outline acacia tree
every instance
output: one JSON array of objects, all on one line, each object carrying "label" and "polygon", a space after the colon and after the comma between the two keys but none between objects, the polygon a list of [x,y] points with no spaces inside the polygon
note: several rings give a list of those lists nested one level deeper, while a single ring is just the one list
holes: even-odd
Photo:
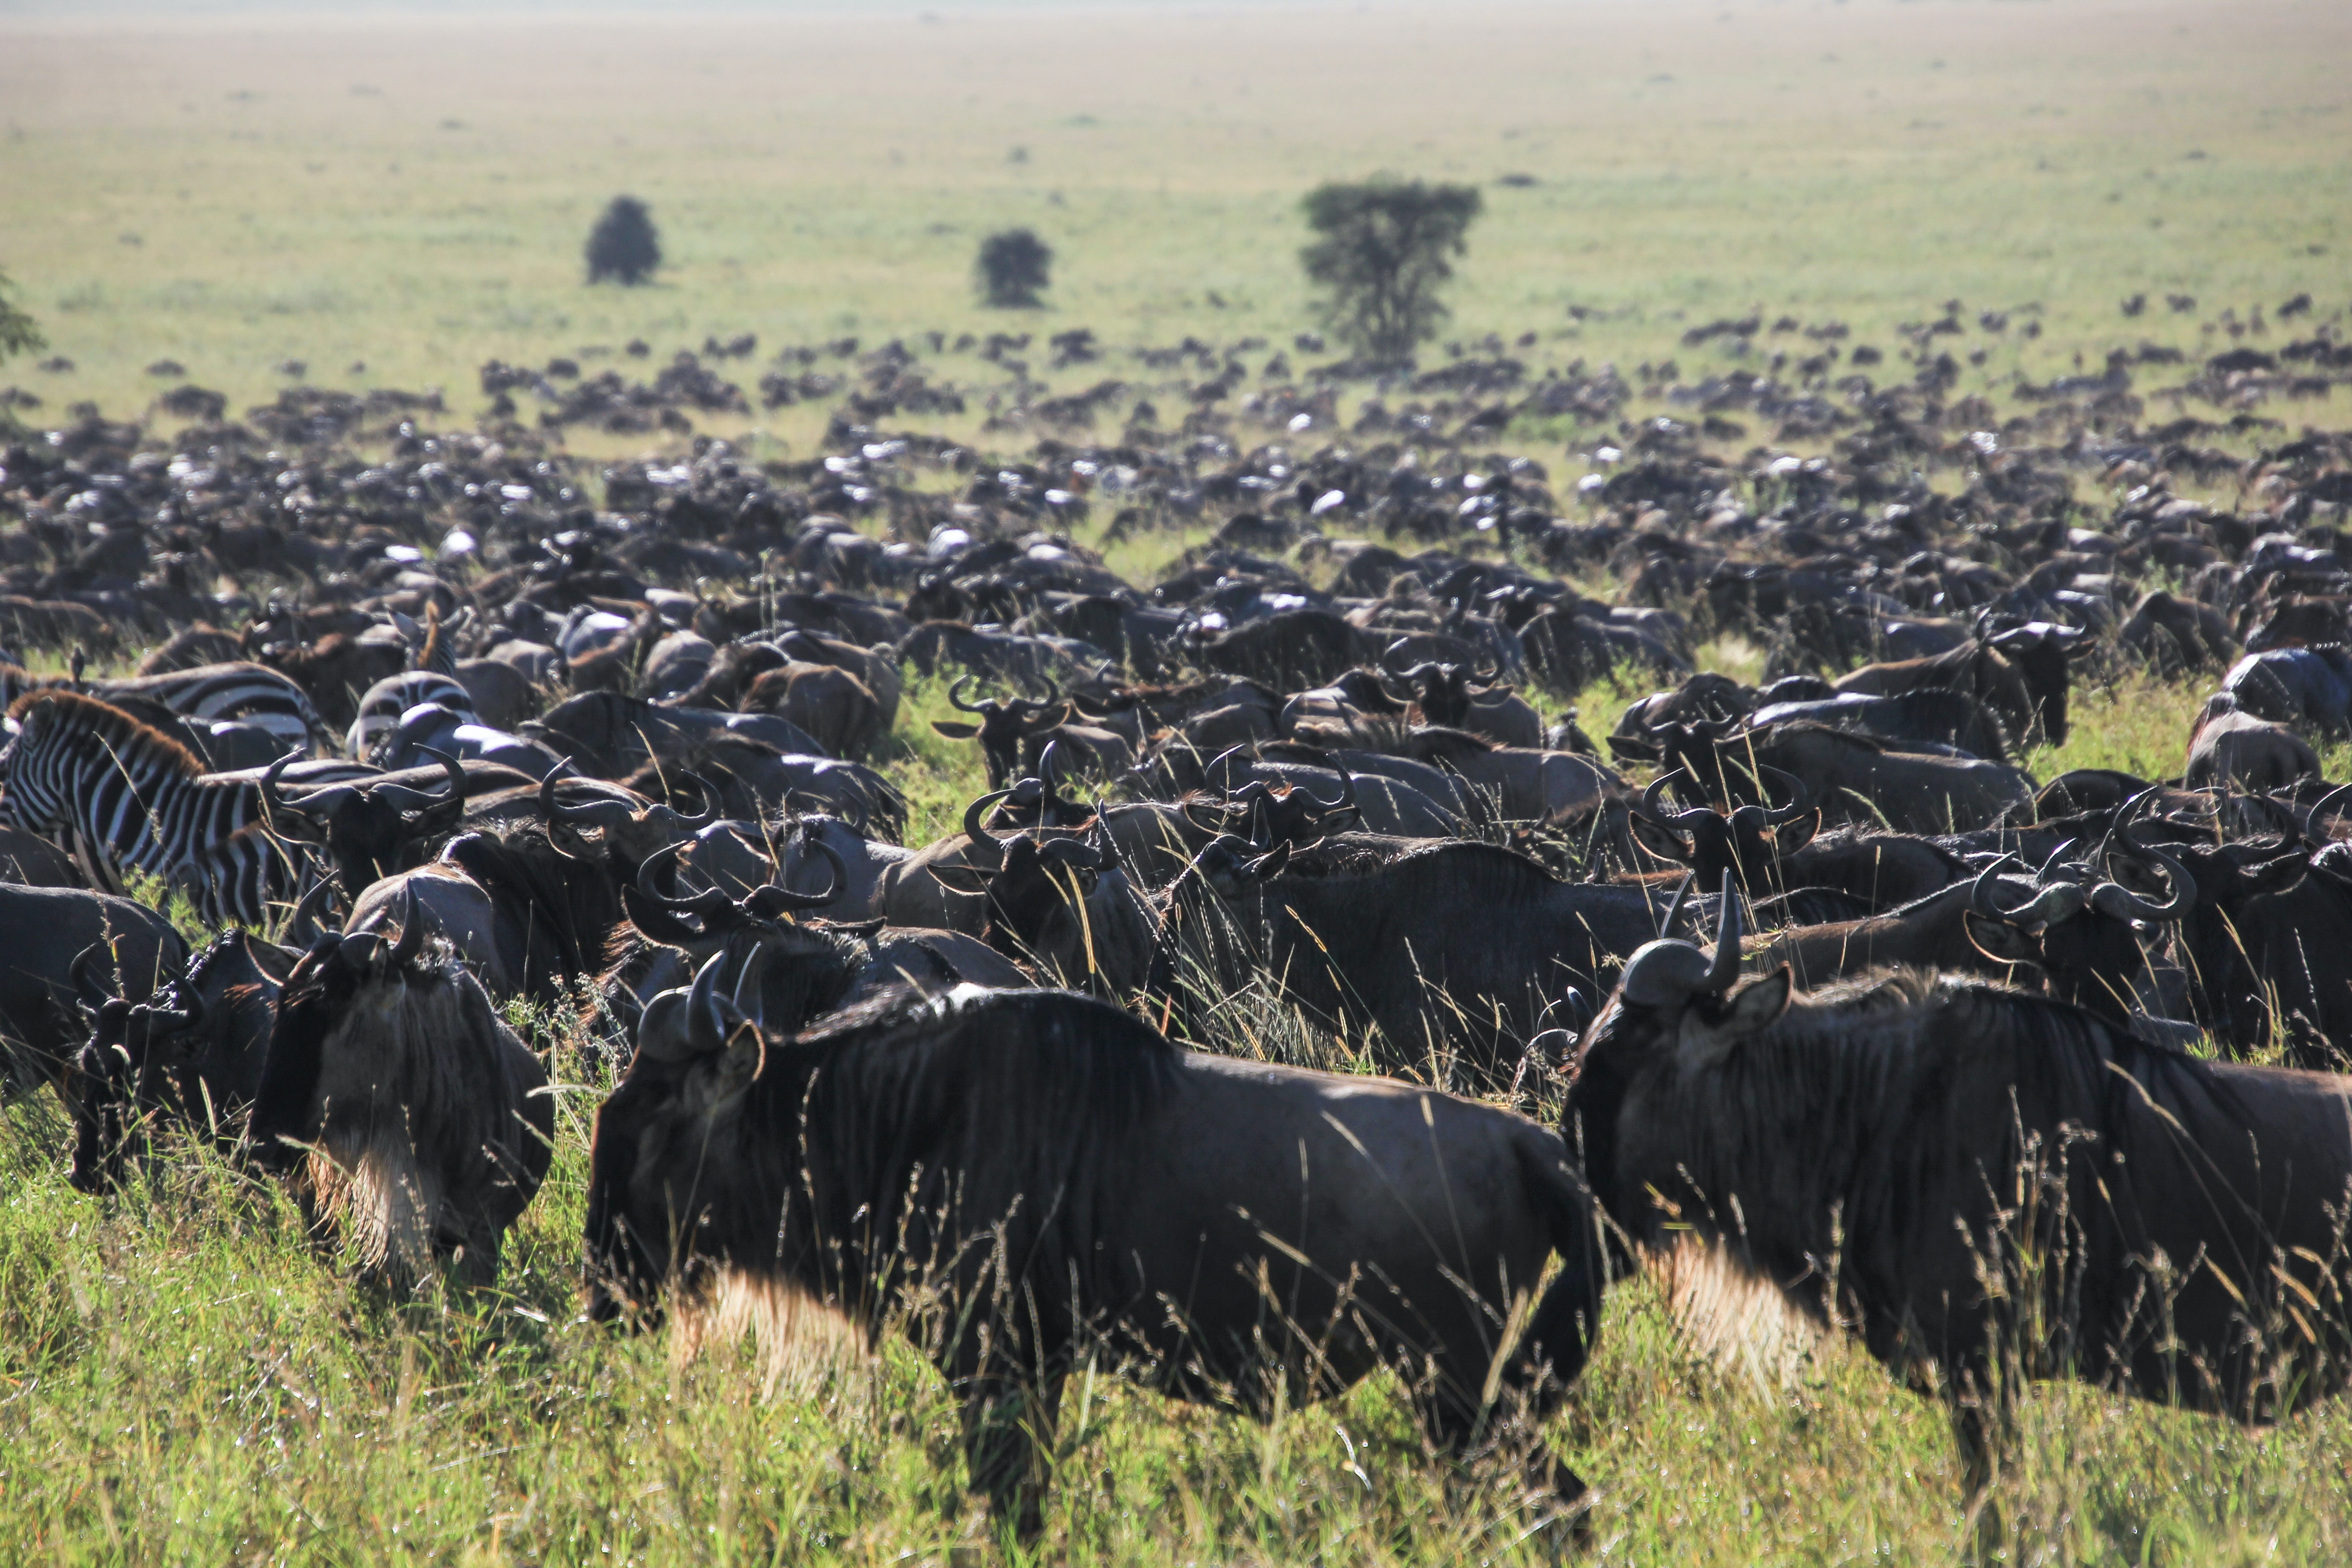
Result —
[{"label": "acacia tree", "polygon": [[1475,187],[1404,181],[1385,174],[1360,183],[1328,183],[1309,194],[1301,205],[1308,225],[1318,237],[1300,253],[1308,279],[1325,292],[1318,306],[1325,327],[1365,357],[1385,363],[1402,363],[1449,313],[1437,291],[1453,276],[1452,258],[1466,252],[1465,231],[1481,211],[1483,198]]},{"label": "acacia tree", "polygon": [[6,297],[13,286],[5,272],[0,272],[0,363],[16,354],[37,351],[47,346],[47,341],[32,317]]},{"label": "acacia tree", "polygon": [[629,287],[646,282],[662,261],[657,235],[645,203],[626,195],[614,196],[591,232],[585,252],[590,284],[611,279]]},{"label": "acacia tree", "polygon": [[1041,305],[1040,294],[1049,287],[1053,250],[1029,228],[1022,227],[992,234],[982,242],[975,262],[975,277],[986,305],[992,308],[1035,308]]}]

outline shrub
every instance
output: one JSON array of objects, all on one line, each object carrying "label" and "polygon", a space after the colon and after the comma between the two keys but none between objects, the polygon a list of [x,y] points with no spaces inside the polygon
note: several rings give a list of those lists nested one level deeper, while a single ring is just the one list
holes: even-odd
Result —
[{"label": "shrub", "polygon": [[1452,276],[1451,258],[1466,251],[1465,230],[1481,211],[1482,195],[1471,186],[1406,182],[1384,174],[1361,183],[1328,183],[1307,195],[1301,206],[1317,239],[1300,253],[1309,280],[1326,291],[1319,307],[1324,325],[1360,353],[1381,363],[1402,363],[1417,343],[1433,335],[1448,312],[1437,291]]},{"label": "shrub", "polygon": [[645,204],[631,195],[615,195],[593,229],[585,249],[590,284],[610,279],[630,286],[645,283],[661,262],[658,237]]},{"label": "shrub", "polygon": [[985,304],[992,308],[1035,308],[1043,304],[1039,295],[1049,287],[1053,250],[1029,228],[1023,227],[992,234],[981,245],[974,270]]}]

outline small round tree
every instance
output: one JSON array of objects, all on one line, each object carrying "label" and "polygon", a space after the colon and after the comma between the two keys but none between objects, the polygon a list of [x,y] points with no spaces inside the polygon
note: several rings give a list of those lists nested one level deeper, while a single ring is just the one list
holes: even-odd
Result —
[{"label": "small round tree", "polygon": [[32,317],[6,297],[13,285],[5,272],[0,272],[0,363],[15,354],[37,351],[47,346],[46,340]]},{"label": "small round tree", "polygon": [[658,237],[645,203],[626,195],[615,196],[593,226],[585,249],[590,284],[610,279],[630,286],[645,283],[661,262]]},{"label": "small round tree", "polygon": [[1465,230],[1481,211],[1482,196],[1475,187],[1408,182],[1383,174],[1362,183],[1329,183],[1310,193],[1301,205],[1317,239],[1300,253],[1309,280],[1326,291],[1319,307],[1326,328],[1369,359],[1402,363],[1448,314],[1437,289],[1452,277],[1451,258],[1466,251]]},{"label": "small round tree", "polygon": [[1029,228],[1023,227],[992,234],[981,244],[974,270],[985,304],[992,308],[1034,308],[1043,304],[1039,295],[1049,287],[1053,250]]}]

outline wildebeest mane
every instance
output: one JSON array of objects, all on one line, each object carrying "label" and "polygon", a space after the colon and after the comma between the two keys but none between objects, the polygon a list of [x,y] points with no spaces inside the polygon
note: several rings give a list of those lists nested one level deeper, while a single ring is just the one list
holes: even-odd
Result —
[{"label": "wildebeest mane", "polygon": [[452,840],[443,852],[445,860],[457,866],[496,899],[502,893],[526,906],[530,916],[526,929],[555,943],[558,968],[568,977],[591,973],[602,953],[589,944],[589,936],[618,922],[619,893],[603,867],[569,858],[554,847],[542,826],[531,823],[500,833],[475,832]]},{"label": "wildebeest mane", "polygon": [[828,1256],[803,1260],[832,1277],[803,1280],[837,1300],[874,1333],[880,1312],[910,1283],[900,1269],[970,1266],[950,1249],[1003,1221],[1000,1279],[1030,1279],[1055,1291],[1110,1261],[1093,1257],[1097,1193],[1118,1166],[1122,1137],[1174,1089],[1180,1050],[1139,1021],[1105,1008],[1070,1009],[1066,994],[960,991],[940,998],[896,988],[770,1050],[768,1065],[749,1089],[744,1113],[755,1127],[796,1127],[800,1173],[786,1229],[804,1215]]}]

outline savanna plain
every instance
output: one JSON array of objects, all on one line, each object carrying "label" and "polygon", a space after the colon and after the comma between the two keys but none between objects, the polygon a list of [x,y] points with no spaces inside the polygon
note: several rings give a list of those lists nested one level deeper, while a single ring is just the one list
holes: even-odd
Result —
[{"label": "savanna plain", "polygon": [[[0,262],[50,345],[5,367],[37,427],[79,404],[168,426],[159,361],[245,408],[291,384],[440,391],[446,426],[489,415],[478,366],[571,356],[589,373],[752,332],[761,359],[786,345],[902,341],[969,403],[927,424],[984,452],[1021,457],[1039,433],[994,415],[1113,377],[1173,408],[1185,394],[1123,356],[1188,337],[1261,361],[1313,324],[1297,199],[1318,182],[1383,170],[1476,184],[1485,194],[1440,343],[1546,366],[1612,363],[1646,389],[1762,363],[1769,331],[1683,340],[1719,318],[1844,322],[1853,342],[1902,350],[1905,325],[1955,316],[1959,395],[2014,413],[2013,392],[2153,342],[2200,362],[2298,293],[2328,320],[2352,301],[2352,12],[2330,4],[1752,4],[997,9],[620,16],[0,16]],[[21,1562],[1487,1563],[1543,1558],[1505,1464],[1454,1471],[1426,1454],[1392,1383],[1261,1422],[1172,1405],[1105,1376],[1073,1383],[1043,1540],[1010,1546],[963,1489],[953,1402],[910,1351],[808,1347],[782,1363],[724,1342],[692,1358],[585,1322],[578,1295],[587,1131],[604,1085],[561,1048],[558,1154],[494,1289],[390,1297],[355,1282],[278,1193],[207,1151],[183,1150],[112,1199],[68,1187],[65,1119],[47,1097],[11,1104],[0,1137],[0,1560]],[[2002,1540],[1979,1547],[1941,1412],[1834,1343],[1766,1378],[1701,1354],[1639,1278],[1613,1289],[1595,1361],[1545,1436],[1597,1490],[1588,1552],[1597,1562],[1751,1562],[2327,1563],[2352,1555],[2352,1416],[2340,1405],[2252,1431],[2058,1385],[2026,1401],[2020,1452],[1997,1483]],[[2078,689],[2074,735],[2027,763],[2173,774],[2202,689],[2126,671]],[[834,405],[819,397],[758,413],[696,415],[692,435],[570,427],[552,438],[582,466],[719,437],[760,459],[820,455]],[[948,828],[982,783],[973,750],[936,737],[945,689],[918,683],[886,753],[918,809],[910,843]],[[667,261],[647,288],[585,288],[579,247],[599,208],[622,191],[650,204]],[[1042,310],[980,310],[970,260],[982,234],[1018,223],[1056,251]],[[1563,497],[1620,431],[1559,415],[1496,429],[1490,449],[1540,462]],[[1257,1000],[1235,1008],[1231,1050],[1351,1066],[1356,1053]],[[1206,535],[1206,523],[1113,543],[1109,564],[1140,583]],[[956,342],[995,331],[1039,339],[1019,373]],[[1050,369],[1044,338],[1090,328],[1105,362]],[[1727,637],[1699,661],[1752,679],[1762,650]],[[1578,698],[1590,723],[1646,688],[1622,679]],[[2281,437],[2252,426],[2209,437],[2241,457]],[[1526,1084],[1517,1108],[1554,1121],[1558,1089]],[[2333,423],[2324,402],[2269,415]],[[1676,412],[1649,390],[1629,418]]]}]

